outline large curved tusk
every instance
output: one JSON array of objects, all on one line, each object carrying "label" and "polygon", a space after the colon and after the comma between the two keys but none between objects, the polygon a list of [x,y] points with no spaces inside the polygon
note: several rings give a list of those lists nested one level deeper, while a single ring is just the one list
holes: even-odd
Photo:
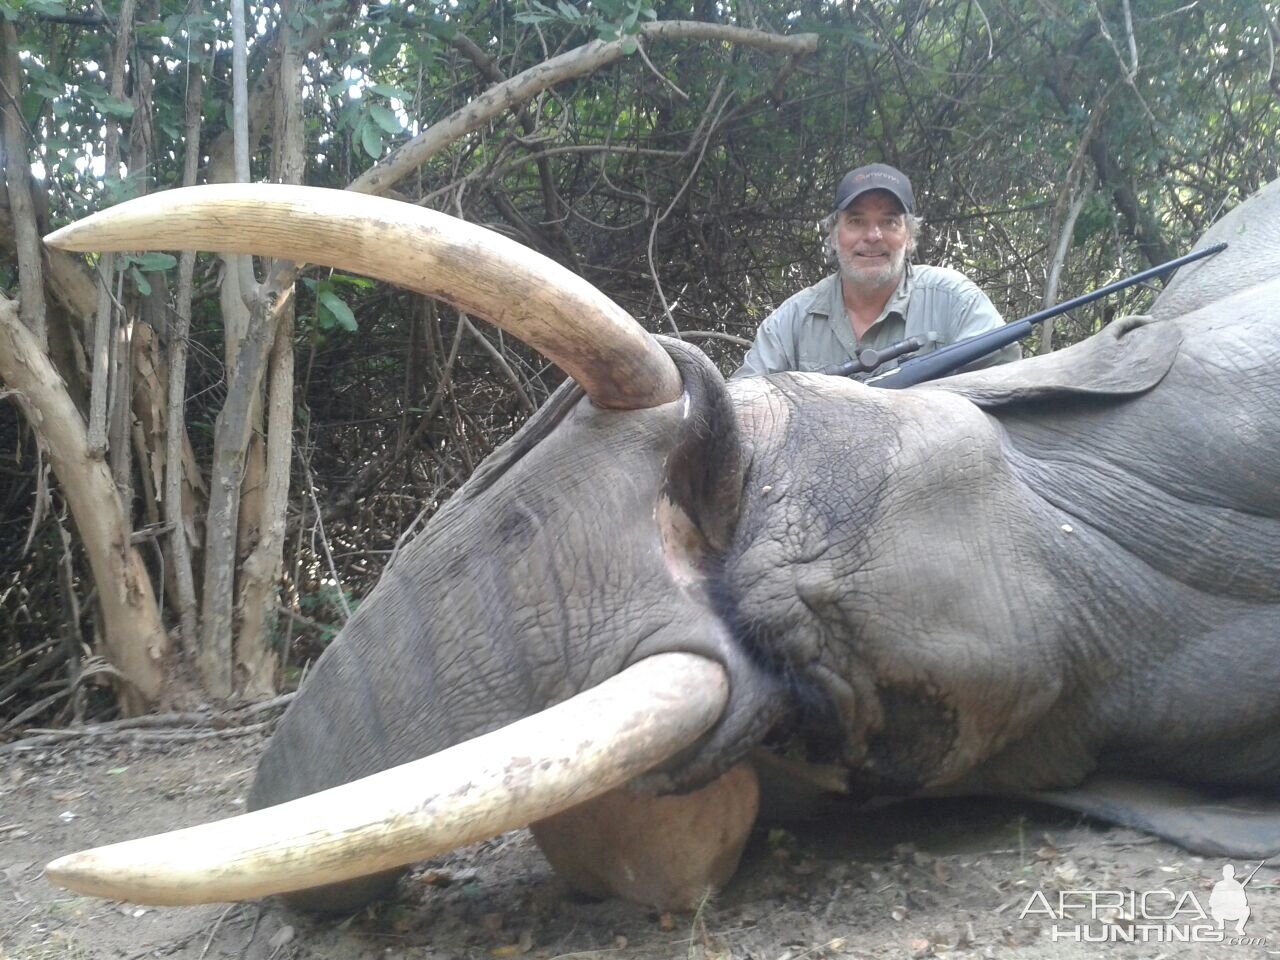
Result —
[{"label": "large curved tusk", "polygon": [[538,253],[482,227],[400,201],[325,188],[263,183],[211,185],[176,189],[135,198],[68,225],[44,238],[51,247],[79,252],[182,249],[257,254],[331,266],[384,280],[444,301],[486,319],[530,344],[574,377],[598,406],[619,409],[647,408],[679,398],[683,385],[674,365],[660,345],[630,315],[585,280]]},{"label": "large curved tusk", "polygon": [[727,674],[718,663],[693,654],[671,653],[649,657],[599,685],[536,715],[436,754],[338,787],[230,819],[69,855],[47,865],[46,876],[56,884],[81,893],[147,904],[174,905],[247,899],[353,879],[408,864],[558,813],[617,787],[690,745],[719,719],[729,696]]}]

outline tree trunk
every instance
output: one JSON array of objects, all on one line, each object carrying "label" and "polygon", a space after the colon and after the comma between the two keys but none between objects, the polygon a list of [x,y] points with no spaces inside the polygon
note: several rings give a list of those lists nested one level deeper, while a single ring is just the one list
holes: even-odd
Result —
[{"label": "tree trunk", "polygon": [[108,392],[107,427],[107,450],[108,460],[126,512],[131,515],[133,502],[131,442],[132,438],[132,396],[133,390],[132,371],[133,327],[134,319],[124,307],[123,286],[124,274],[117,272],[115,278],[117,284],[115,300],[123,309],[112,330],[110,356],[110,386]]},{"label": "tree trunk", "polygon": [[46,345],[48,336],[40,250],[41,246],[30,188],[30,169],[29,154],[19,103],[13,99],[22,89],[16,29],[11,19],[4,19],[0,27],[0,73],[6,92],[0,105],[3,113],[4,169],[12,214],[19,271],[20,313],[22,321],[41,346]]},{"label": "tree trunk", "polygon": [[[20,406],[47,453],[82,537],[97,591],[105,651],[117,673],[121,708],[127,713],[141,712],[158,701],[162,690],[163,666],[168,644],[148,574],[130,540],[131,524],[126,503],[121,501],[99,450],[91,449],[86,425],[64,382],[45,351],[48,341],[42,251],[30,188],[30,169],[21,118],[12,100],[3,102],[5,161],[22,300],[21,311],[9,300],[0,301],[0,376],[15,392]],[[0,27],[0,70],[7,91],[22,90],[14,25],[6,20]],[[105,384],[100,384],[100,403],[105,397]]]},{"label": "tree trunk", "polygon": [[[1042,310],[1058,303],[1058,291],[1061,274],[1065,264],[1076,222],[1092,190],[1092,181],[1088,180],[1080,188],[1072,199],[1056,231],[1057,242],[1049,265],[1042,302]],[[1055,317],[1043,322],[1038,354],[1046,354],[1052,351],[1055,326]],[[1052,228],[1049,235],[1053,236],[1055,232]]]},{"label": "tree trunk", "polygon": [[[260,434],[261,388],[267,353],[275,342],[275,312],[261,303],[251,311],[246,302],[260,299],[250,257],[223,257],[226,268],[221,289],[221,305],[227,345],[227,398],[216,422],[207,519],[201,606],[199,669],[207,690],[216,697],[230,696],[234,688],[233,664],[239,659],[247,662],[255,657],[235,654],[234,633],[237,566],[251,546],[249,536],[259,543],[264,504],[261,496],[272,484],[265,471],[262,479],[242,484],[255,432]],[[279,73],[272,69],[262,75],[251,97],[235,93],[232,128],[209,144],[209,182],[248,181],[248,157],[260,139],[271,114]],[[351,2],[319,23],[309,23],[302,34],[298,57],[319,48],[331,30],[354,17],[359,5]],[[238,541],[242,491],[253,486],[256,499],[245,501],[254,531],[243,541]],[[243,60],[237,55],[237,86],[244,82]]]},{"label": "tree trunk", "polygon": [[[261,486],[261,469],[250,470],[251,461],[260,457],[251,455],[260,411],[259,392],[266,351],[275,338],[265,328],[269,315],[253,274],[252,257],[227,255],[222,258],[226,267],[220,295],[226,343],[227,397],[216,423],[205,558],[204,593],[201,614],[201,647],[198,661],[203,682],[211,696],[228,698],[234,690],[233,661],[234,612],[236,572],[243,555],[238,548],[246,531],[239,529],[242,491]],[[247,78],[247,44],[243,5],[232,4],[233,107],[232,180],[246,183],[250,177]],[[252,301],[258,305],[251,311],[247,305]]]},{"label": "tree trunk", "polygon": [[1116,209],[1121,215],[1128,233],[1136,242],[1151,267],[1172,259],[1177,255],[1174,249],[1164,238],[1159,226],[1149,210],[1143,205],[1135,190],[1131,179],[1122,170],[1104,141],[1096,138],[1090,142],[1088,149],[1103,187],[1109,191]]},{"label": "tree trunk", "polygon": [[[195,258],[194,251],[184,251],[179,259],[179,276],[173,323],[168,345],[169,363],[165,473],[162,499],[166,521],[172,526],[169,535],[169,564],[173,572],[174,592],[172,602],[177,611],[182,640],[189,656],[196,650],[199,639],[197,601],[192,554],[193,546],[200,542],[197,526],[198,505],[184,495],[183,482],[185,455],[188,449],[185,424],[186,376]],[[196,184],[200,153],[204,81],[202,66],[198,61],[190,63],[185,104],[185,122],[183,187]],[[201,0],[192,0],[188,10],[194,18],[202,14]]]},{"label": "tree trunk", "polygon": [[[106,252],[99,260],[98,299],[94,322],[90,409],[88,432],[90,447],[95,456],[105,456],[108,442],[108,410],[111,385],[111,350],[114,313],[111,287],[114,276],[114,255]],[[118,20],[110,83],[110,94],[114,100],[123,100],[124,70],[130,43],[135,0],[123,0]],[[119,164],[119,132],[116,120],[109,117],[105,127],[105,179],[118,184]]]},{"label": "tree trunk", "polygon": [[277,333],[270,360],[268,415],[266,489],[261,501],[263,516],[259,526],[259,540],[242,567],[239,606],[239,628],[235,648],[235,669],[238,687],[245,697],[266,697],[274,694],[277,657],[273,653],[269,628],[274,621],[279,581],[282,573],[292,442],[294,368],[293,347],[294,299],[287,295],[277,309]]},{"label": "tree trunk", "polygon": [[[261,387],[259,382],[253,389],[249,410],[250,429],[239,480],[238,493],[240,500],[236,513],[234,561],[237,568],[248,558],[258,540],[266,473]],[[247,47],[245,18],[242,4],[232,8],[233,36],[233,153],[234,181],[243,183],[251,180]],[[232,286],[223,300],[223,315],[227,330],[226,353],[229,368],[237,356],[240,341],[251,319],[247,304],[257,293],[253,270],[253,259],[247,256],[223,257],[229,271],[236,271],[239,285],[238,295]],[[229,670],[236,640],[233,635],[226,638]],[[225,603],[228,615],[233,607],[234,582],[231,595],[218,600],[220,606]],[[281,35],[289,31],[282,11],[277,33]]]},{"label": "tree trunk", "polygon": [[[242,476],[252,428],[252,411],[257,402],[268,350],[275,338],[270,319],[273,315],[261,298],[250,316],[247,333],[240,341],[235,361],[228,368],[227,397],[216,421],[209,505],[207,519],[200,651],[198,661],[203,682],[210,695],[224,699],[233,693],[233,603],[237,559],[236,540]],[[233,274],[225,276],[223,284],[237,286]]]},{"label": "tree trunk", "polygon": [[[1057,304],[1059,283],[1069,250],[1076,222],[1093,189],[1093,179],[1083,175],[1084,160],[1105,113],[1110,95],[1109,91],[1095,106],[1058,194],[1050,221],[1049,236],[1058,238],[1050,259],[1042,301],[1041,310]],[[1046,354],[1052,351],[1056,319],[1051,318],[1042,325],[1038,354]]]},{"label": "tree trunk", "polygon": [[[1084,148],[1095,168],[1100,186],[1110,194],[1114,208],[1120,215],[1128,235],[1135,240],[1150,266],[1154,266],[1174,258],[1175,254],[1162,235],[1159,226],[1149,210],[1143,205],[1134,188],[1132,180],[1124,171],[1115,157],[1105,120],[1098,122],[1095,132],[1085,140]],[[1074,109],[1075,101],[1067,87],[1066,82],[1055,70],[1053,61],[1045,61],[1045,76],[1049,88],[1057,100],[1064,115],[1070,116]],[[1105,114],[1105,105],[1112,92],[1108,89],[1094,111],[1094,120]]]},{"label": "tree trunk", "polygon": [[[269,696],[275,693],[275,659],[269,633],[277,604],[277,590],[282,573],[292,447],[294,371],[293,336],[295,303],[291,280],[294,273],[293,264],[272,264],[268,276],[290,278],[290,288],[282,291],[275,309],[275,341],[271,351],[267,405],[266,454],[261,495],[256,498],[255,530],[258,537],[241,570],[238,628],[235,647],[235,669],[238,686],[246,697]],[[305,139],[301,107],[300,68],[296,40],[289,24],[293,3],[283,3],[278,41],[278,78],[273,128],[274,153],[272,178],[280,182],[301,184],[303,178]],[[253,507],[246,501],[241,501],[242,515]]]},{"label": "tree trunk", "polygon": [[9,300],[0,300],[0,377],[15,391],[19,403],[44,445],[75,520],[97,588],[103,638],[107,656],[118,673],[120,705],[127,714],[137,714],[156,704],[162,693],[168,643],[147,571],[130,541],[130,526],[107,465],[90,450],[85,424],[50,361],[32,334],[20,323],[15,305]]},{"label": "tree trunk", "polygon": [[[129,328],[128,377],[124,418],[134,442],[132,446],[141,483],[141,514],[148,524],[158,524],[160,515],[159,498],[163,485],[167,430],[165,424],[166,402],[163,386],[161,341],[168,339],[168,291],[165,273],[156,271],[147,278],[148,292],[140,292],[134,302],[135,318]],[[154,81],[150,63],[143,57],[133,64],[132,102],[134,110],[129,129],[129,170],[151,170],[155,133],[152,122]],[[160,19],[156,0],[146,0],[139,16],[143,22],[154,22]],[[139,195],[148,192],[148,178],[141,177],[138,184]],[[171,579],[172,571],[166,562],[163,578]]]}]

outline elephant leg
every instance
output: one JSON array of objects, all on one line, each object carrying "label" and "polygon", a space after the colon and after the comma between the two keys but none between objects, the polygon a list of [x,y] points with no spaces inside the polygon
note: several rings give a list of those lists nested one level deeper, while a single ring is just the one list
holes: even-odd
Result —
[{"label": "elephant leg", "polygon": [[736,869],[758,812],[758,784],[752,765],[742,762],[700,790],[685,795],[645,796],[632,793],[624,787],[532,825],[533,836],[557,873],[577,890],[598,897],[615,896],[663,910],[694,910],[705,896],[726,884]]}]

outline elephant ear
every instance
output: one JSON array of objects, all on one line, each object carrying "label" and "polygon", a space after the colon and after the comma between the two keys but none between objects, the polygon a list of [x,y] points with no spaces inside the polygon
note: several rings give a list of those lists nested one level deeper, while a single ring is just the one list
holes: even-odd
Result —
[{"label": "elephant ear", "polygon": [[1152,315],[1158,319],[1177,318],[1250,288],[1272,280],[1280,273],[1280,179],[1268,184],[1213,225],[1196,244],[1196,250],[1221,242],[1228,242],[1228,249],[1204,260],[1182,267],[1152,305]]},{"label": "elephant ear", "polygon": [[1177,325],[1143,316],[1131,316],[1118,319],[1087,340],[1051,354],[1029,358],[1015,363],[951,377],[923,385],[927,389],[940,389],[961,395],[984,409],[1019,403],[1071,396],[1122,397],[1138,395],[1151,389],[1163,379],[1175,360],[1184,336]]},{"label": "elephant ear", "polygon": [[657,335],[658,340],[674,361],[684,384],[686,409],[685,428],[677,446],[668,460],[665,493],[693,522],[702,541],[701,549],[719,553],[727,548],[737,522],[741,498],[744,469],[737,418],[724,380],[717,369],[701,351],[680,340]]}]

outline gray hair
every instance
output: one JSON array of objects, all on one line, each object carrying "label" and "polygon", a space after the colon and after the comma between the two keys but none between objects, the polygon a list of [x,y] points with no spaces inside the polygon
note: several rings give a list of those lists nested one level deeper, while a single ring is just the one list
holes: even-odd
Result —
[{"label": "gray hair", "polygon": [[[833,237],[840,211],[836,211],[829,214],[818,223],[823,246],[824,261],[829,264],[835,263],[837,259]],[[916,214],[904,213],[908,234],[906,249],[906,255],[909,259],[915,254],[924,219]]]}]

